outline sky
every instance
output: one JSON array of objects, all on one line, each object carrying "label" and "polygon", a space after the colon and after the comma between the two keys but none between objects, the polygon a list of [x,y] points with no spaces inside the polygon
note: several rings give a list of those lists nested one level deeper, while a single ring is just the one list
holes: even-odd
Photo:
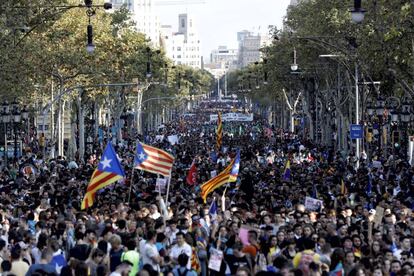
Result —
[{"label": "sky", "polygon": [[190,4],[157,6],[157,10],[162,25],[173,25],[173,30],[177,30],[178,20],[179,13],[188,13],[194,15],[201,40],[202,46],[202,53],[204,57],[204,61],[208,62],[211,51],[221,45],[229,46],[229,48],[237,48],[237,32],[242,30],[259,31],[259,25],[262,32],[267,29],[267,25],[276,25],[279,29],[282,26],[283,18],[286,14],[286,10],[291,0],[184,0],[178,2],[187,3],[199,3],[204,1],[204,4]]}]

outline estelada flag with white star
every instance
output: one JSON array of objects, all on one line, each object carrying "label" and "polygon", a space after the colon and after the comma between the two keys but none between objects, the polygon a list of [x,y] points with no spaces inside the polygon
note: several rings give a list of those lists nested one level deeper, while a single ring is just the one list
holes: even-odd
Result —
[{"label": "estelada flag with white star", "polygon": [[93,205],[96,192],[101,189],[125,177],[125,174],[118,159],[114,149],[111,143],[108,143],[106,148],[102,155],[98,166],[95,170],[88,185],[87,190],[81,205],[82,210],[87,208]]},{"label": "estelada flag with white star", "polygon": [[174,157],[168,153],[160,149],[138,142],[137,145],[137,149],[134,162],[136,169],[140,169],[151,173],[158,174],[168,177],[170,176],[174,161]]},{"label": "estelada flag with white star", "polygon": [[240,163],[240,151],[238,148],[234,163],[232,167],[228,181],[229,182],[233,182],[237,181],[238,173],[239,173]]}]

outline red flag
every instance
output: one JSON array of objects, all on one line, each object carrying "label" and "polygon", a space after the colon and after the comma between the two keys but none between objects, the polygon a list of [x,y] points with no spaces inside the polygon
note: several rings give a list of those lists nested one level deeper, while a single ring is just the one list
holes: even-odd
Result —
[{"label": "red flag", "polygon": [[194,160],[188,172],[188,174],[186,178],[187,184],[192,185],[196,184],[197,172],[197,168]]}]

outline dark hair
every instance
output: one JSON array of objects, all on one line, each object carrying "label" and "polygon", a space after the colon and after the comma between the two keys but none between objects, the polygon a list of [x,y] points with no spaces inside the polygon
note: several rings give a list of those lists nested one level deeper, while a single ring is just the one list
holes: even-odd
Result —
[{"label": "dark hair", "polygon": [[11,262],[7,260],[3,260],[3,262],[1,264],[1,268],[3,272],[7,272],[11,270]]},{"label": "dark hair", "polygon": [[99,276],[103,276],[107,275],[106,267],[103,265],[98,265],[96,269],[96,275]]},{"label": "dark hair", "polygon": [[178,236],[182,236],[184,239],[185,235],[184,232],[180,231],[176,234],[176,238]]},{"label": "dark hair", "polygon": [[47,244],[49,238],[47,234],[43,233],[41,233],[38,238],[37,247],[41,250],[48,245]]},{"label": "dark hair", "polygon": [[84,238],[85,236],[85,235],[82,231],[78,230],[76,231],[75,232],[75,238],[76,240],[80,240]]},{"label": "dark hair", "polygon": [[161,233],[158,233],[157,236],[156,241],[159,242],[163,242],[166,238],[165,234]]},{"label": "dark hair", "polygon": [[35,216],[33,212],[30,212],[27,217],[28,220],[34,220],[35,218]]},{"label": "dark hair", "polygon": [[73,273],[77,276],[88,276],[88,264],[87,266],[85,262],[79,262],[75,267],[75,273]]},{"label": "dark hair", "polygon": [[0,239],[0,251],[3,250],[3,249],[6,245],[6,241],[5,241],[2,239]]},{"label": "dark hair", "polygon": [[103,240],[102,240],[98,242],[98,247],[97,245],[98,249],[99,249],[104,252],[106,253],[108,250],[108,245],[107,241]]},{"label": "dark hair", "polygon": [[280,270],[285,267],[288,263],[288,260],[282,255],[280,255],[276,257],[273,262],[273,266],[274,266]]},{"label": "dark hair", "polygon": [[330,271],[333,271],[335,269],[339,262],[341,262],[343,263],[345,256],[344,250],[342,248],[338,248],[334,250],[332,254],[331,259]]},{"label": "dark hair", "polygon": [[124,229],[126,226],[126,221],[122,219],[120,220],[118,220],[117,223],[116,223],[119,228],[120,229]]},{"label": "dark hair", "polygon": [[11,253],[11,259],[14,260],[19,259],[21,254],[21,248],[18,246],[14,246],[16,247],[12,248]]},{"label": "dark hair", "polygon": [[250,230],[249,229],[248,234],[253,234],[255,239],[257,239],[258,235],[256,231],[254,230]]},{"label": "dark hair", "polygon": [[304,249],[314,249],[315,247],[315,241],[311,240],[313,239],[305,238],[303,241],[303,245]]},{"label": "dark hair", "polygon": [[105,256],[105,252],[98,248],[97,247],[93,253],[92,258],[96,258],[98,256]]},{"label": "dark hair", "polygon": [[126,248],[127,246],[128,250],[135,250],[137,245],[135,239],[129,239],[126,243]]},{"label": "dark hair", "polygon": [[151,240],[152,239],[156,236],[156,232],[152,230],[151,230],[147,232],[147,240]]},{"label": "dark hair", "polygon": [[178,257],[178,264],[183,267],[187,265],[189,258],[185,253],[181,253]]}]

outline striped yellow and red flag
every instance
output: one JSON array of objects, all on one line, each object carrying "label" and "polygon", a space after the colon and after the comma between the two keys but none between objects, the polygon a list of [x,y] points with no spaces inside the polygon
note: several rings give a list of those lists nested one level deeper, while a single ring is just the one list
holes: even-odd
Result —
[{"label": "striped yellow and red flag", "polygon": [[125,174],[114,150],[110,142],[106,148],[102,155],[100,162],[97,167],[93,173],[83,200],[81,205],[81,209],[83,210],[93,205],[96,192],[101,189],[125,177]]},{"label": "striped yellow and red flag", "polygon": [[217,138],[216,147],[218,151],[220,151],[222,143],[223,128],[222,121],[221,112],[218,113],[217,128]]},{"label": "striped yellow and red flag", "polygon": [[229,177],[230,179],[232,168],[233,170],[233,165],[235,160],[233,159],[229,165],[219,174],[215,177],[202,184],[201,189],[201,196],[205,203],[206,202],[208,194],[209,194],[226,183],[229,182]]}]

